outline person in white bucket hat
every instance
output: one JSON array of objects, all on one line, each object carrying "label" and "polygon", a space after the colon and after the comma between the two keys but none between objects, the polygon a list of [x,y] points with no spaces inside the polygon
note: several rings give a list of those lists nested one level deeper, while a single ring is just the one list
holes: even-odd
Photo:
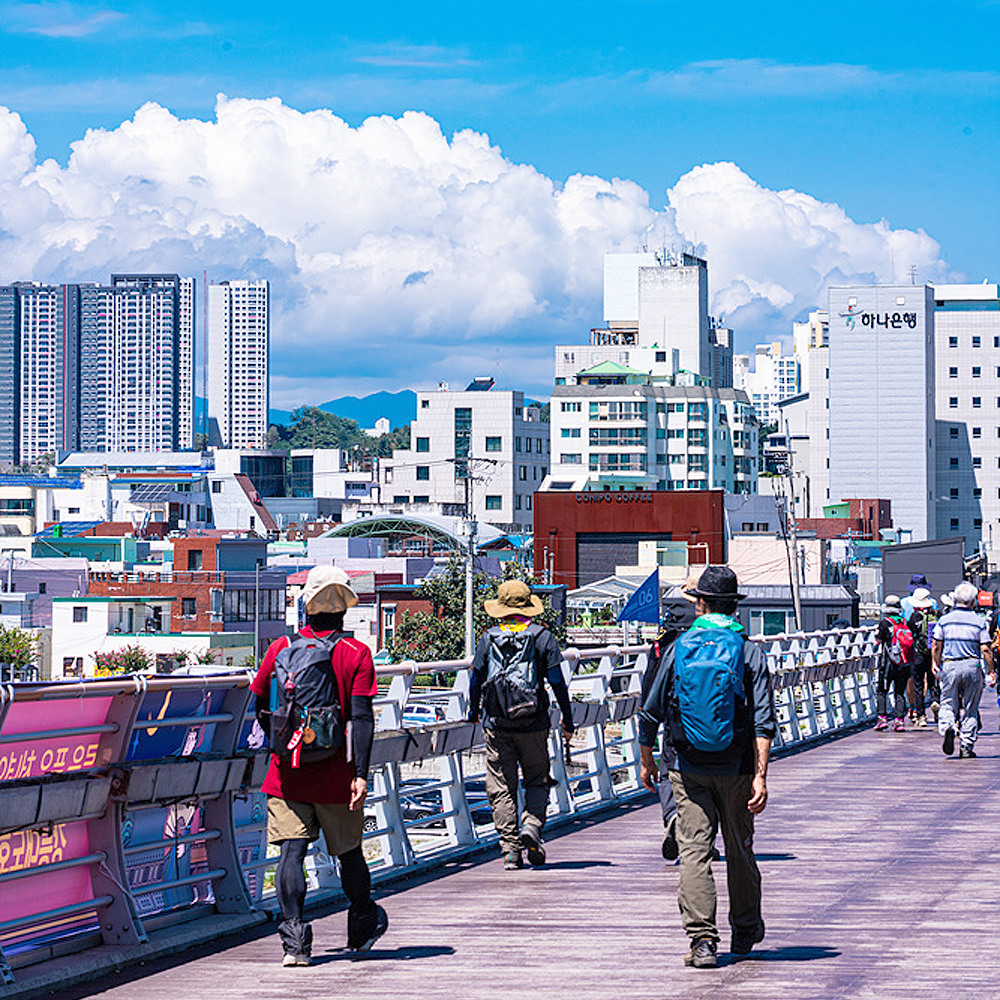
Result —
[{"label": "person in white bucket hat", "polygon": [[377,681],[369,648],[343,631],[344,613],[359,602],[345,571],[335,566],[316,566],[308,572],[303,593],[307,623],[296,637],[282,637],[272,642],[250,687],[257,699],[257,716],[271,740],[272,758],[261,790],[268,795],[268,841],[281,849],[274,885],[282,917],[278,927],[285,967],[311,965],[312,926],[302,918],[306,893],[304,862],[309,846],[323,831],[328,855],[337,858],[342,888],[349,901],[347,947],[355,952],[367,951],[389,926],[386,912],[372,900],[369,869],[362,851],[365,798],[374,727],[373,699],[377,694]]}]

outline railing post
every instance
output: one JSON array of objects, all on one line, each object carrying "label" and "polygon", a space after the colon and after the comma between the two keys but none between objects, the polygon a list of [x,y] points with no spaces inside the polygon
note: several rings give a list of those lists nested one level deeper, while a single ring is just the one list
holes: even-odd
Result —
[{"label": "railing post", "polygon": [[476,842],[476,833],[465,791],[462,765],[459,752],[452,752],[439,757],[440,779],[446,783],[442,788],[442,805],[445,812],[455,810],[454,815],[446,817],[445,825],[454,846],[462,846]]},{"label": "railing post", "polygon": [[378,826],[388,831],[381,836],[383,853],[388,867],[404,867],[412,864],[414,856],[405,827],[399,796],[399,765],[394,763],[386,763],[375,769],[372,773],[375,794],[381,799],[375,805]]}]

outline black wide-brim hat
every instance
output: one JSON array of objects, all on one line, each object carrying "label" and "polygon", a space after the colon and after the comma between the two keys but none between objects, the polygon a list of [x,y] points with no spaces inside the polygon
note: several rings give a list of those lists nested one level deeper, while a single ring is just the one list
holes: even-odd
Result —
[{"label": "black wide-brim hat", "polygon": [[699,579],[696,587],[690,589],[686,592],[696,597],[711,599],[719,599],[742,600],[747,596],[738,592],[738,582],[736,574],[726,566],[715,566],[709,565],[703,572]]}]

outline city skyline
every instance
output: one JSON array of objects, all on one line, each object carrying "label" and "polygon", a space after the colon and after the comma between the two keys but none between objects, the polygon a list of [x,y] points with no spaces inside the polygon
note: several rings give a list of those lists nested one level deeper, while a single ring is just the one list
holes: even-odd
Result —
[{"label": "city skyline", "polygon": [[[575,5],[572,18],[556,9],[458,14],[447,2],[420,13],[390,3],[377,18],[344,10],[333,25],[304,6],[293,18],[265,9],[179,3],[167,15],[127,2],[108,8],[72,3],[9,4],[0,27],[8,58],[0,75],[0,148],[5,150],[0,202],[9,248],[3,280],[86,281],[119,269],[271,280],[273,292],[272,398],[276,407],[486,374],[539,396],[551,385],[552,347],[578,339],[599,320],[603,252],[690,243],[709,259],[712,312],[735,329],[737,353],[790,334],[791,323],[823,305],[829,284],[908,281],[912,264],[917,282],[997,279],[997,57],[986,42],[1000,14],[995,4],[962,3],[930,32],[920,10],[889,2],[857,19],[810,17],[781,4],[751,13],[726,3],[708,23],[695,9],[630,1],[604,17],[595,4]],[[157,46],[134,44],[148,34]]]}]

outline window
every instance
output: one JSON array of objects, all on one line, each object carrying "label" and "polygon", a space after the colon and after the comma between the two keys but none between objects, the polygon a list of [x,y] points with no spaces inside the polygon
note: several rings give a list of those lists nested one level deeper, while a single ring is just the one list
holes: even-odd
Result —
[{"label": "window", "polygon": [[958,348],[958,336],[950,336],[948,339],[948,348]]},{"label": "window", "polygon": [[972,404],[973,408],[981,408],[981,397],[975,396],[972,399]]},{"label": "window", "polygon": [[564,438],[579,438],[581,435],[581,429],[577,426],[572,428],[562,428],[561,435]]},{"label": "window", "polygon": [[421,481],[429,481],[430,477],[429,472],[429,466],[416,466],[416,480]]},{"label": "window", "polygon": [[972,427],[972,436],[974,439],[978,439],[982,437],[982,427]]},{"label": "window", "polygon": [[422,453],[430,452],[429,437],[416,437],[416,451]]},{"label": "window", "polygon": [[543,454],[543,438],[536,438],[536,454]]},{"label": "window", "polygon": [[522,496],[519,494],[515,496],[515,510],[522,510]]},{"label": "window", "polygon": [[957,530],[959,527],[959,518],[951,518],[949,524],[950,522],[950,530]]},{"label": "window", "polygon": [[409,495],[394,495],[392,503],[397,504],[405,504],[409,503]]},{"label": "window", "polygon": [[957,468],[959,463],[957,457],[954,456],[949,459],[950,468]]},{"label": "window", "polygon": [[425,399],[421,401],[421,408],[424,409],[429,408],[429,400]]},{"label": "window", "polygon": [[977,499],[981,498],[982,494],[982,488],[973,488],[973,499]]},{"label": "window", "polygon": [[977,517],[973,519],[973,529],[982,529],[982,518]]},{"label": "window", "polygon": [[414,495],[413,500],[413,504],[424,504],[429,503],[429,495]]},{"label": "window", "polygon": [[977,456],[972,458],[972,468],[982,468],[982,458]]},{"label": "window", "polygon": [[183,617],[196,617],[196,599],[193,597],[183,597],[181,611]]},{"label": "window", "polygon": [[522,465],[518,467],[518,477],[519,481],[527,481],[527,467]]},{"label": "window", "polygon": [[502,510],[502,497],[498,495],[486,495],[485,506],[487,510]]},{"label": "window", "polygon": [[972,371],[972,378],[981,378],[981,367],[977,366],[973,366]]},{"label": "window", "polygon": [[[514,438],[514,448],[515,452],[519,453],[522,449],[521,438],[519,435]],[[563,436],[567,436],[565,428],[563,431]]]},{"label": "window", "polygon": [[976,348],[981,347],[981,336],[972,336],[972,347]]},{"label": "window", "polygon": [[498,436],[486,436],[485,450],[488,452],[498,452],[502,451],[502,438]]},{"label": "window", "polygon": [[769,636],[794,631],[794,617],[793,613],[782,609],[753,611],[750,615],[750,636]]},{"label": "window", "polygon": [[[958,408],[958,397],[949,397],[949,408]],[[1000,398],[998,398],[998,405],[1000,405]]]},{"label": "window", "polygon": [[87,617],[88,610],[86,606],[74,606],[72,613],[73,617],[72,619],[74,623],[78,623],[87,622],[88,618]]},{"label": "window", "polygon": [[47,593],[47,582],[39,582],[39,595],[43,595]]},{"label": "window", "polygon": [[949,367],[948,372],[949,378],[953,378],[958,379],[958,369],[957,365],[952,367]]},{"label": "window", "polygon": [[949,427],[949,435],[951,439],[957,439],[959,435],[959,431],[958,427]]},{"label": "window", "polygon": [[189,549],[187,555],[187,571],[200,571],[203,567],[203,551],[200,549]]},{"label": "window", "polygon": [[957,500],[959,497],[959,489],[956,487],[952,487],[949,492],[950,498]]},{"label": "window", "polygon": [[667,359],[666,351],[655,351],[655,361],[658,363],[665,363]]},{"label": "window", "polygon": [[579,402],[563,402],[560,404],[561,412],[581,412],[582,404]]}]

